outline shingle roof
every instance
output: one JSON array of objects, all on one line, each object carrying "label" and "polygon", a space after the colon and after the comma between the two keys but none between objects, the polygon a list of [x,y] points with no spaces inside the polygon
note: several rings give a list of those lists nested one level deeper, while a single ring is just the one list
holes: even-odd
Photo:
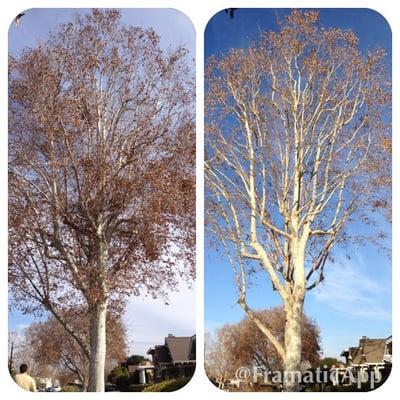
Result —
[{"label": "shingle roof", "polygon": [[196,358],[196,354],[195,350],[196,346],[196,335],[185,337],[177,337],[170,335],[165,338],[165,345],[157,345],[153,348],[150,348],[147,352],[147,354],[152,354],[154,357],[154,363],[172,363],[195,362]]},{"label": "shingle roof", "polygon": [[386,339],[374,339],[364,338],[360,339],[360,343],[359,347],[350,348],[350,353],[353,365],[358,365],[372,363],[370,364],[382,363],[384,356],[386,344]]},{"label": "shingle roof", "polygon": [[188,362],[190,359],[190,354],[192,339],[192,337],[178,337],[170,336],[165,339],[165,342],[168,347],[173,363],[182,362]]},{"label": "shingle roof", "polygon": [[168,349],[169,348],[165,345],[157,345],[153,348],[150,348],[147,352],[147,354],[153,354],[154,356],[154,361],[157,363],[169,363],[171,362],[171,358]]}]

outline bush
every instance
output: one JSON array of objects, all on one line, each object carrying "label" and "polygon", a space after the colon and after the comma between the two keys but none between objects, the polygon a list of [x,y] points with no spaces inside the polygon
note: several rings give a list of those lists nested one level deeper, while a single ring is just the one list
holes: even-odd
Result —
[{"label": "bush", "polygon": [[116,385],[118,390],[124,392],[129,390],[130,380],[129,381],[129,376],[125,376],[123,375],[116,378]]},{"label": "bush", "polygon": [[111,371],[108,377],[108,382],[116,385],[117,389],[120,391],[128,391],[131,383],[129,373],[126,367],[118,366]]},{"label": "bush", "polygon": [[187,384],[190,380],[190,378],[181,378],[177,379],[167,380],[156,384],[150,385],[143,390],[143,392],[170,392],[178,390]]},{"label": "bush", "polygon": [[107,381],[114,384],[117,384],[117,380],[122,377],[125,378],[129,378],[129,374],[127,368],[119,366],[117,367],[115,367],[110,373],[108,377]]},{"label": "bush", "polygon": [[129,386],[129,392],[140,392],[144,391],[147,387],[154,386],[151,384],[134,384]]},{"label": "bush", "polygon": [[340,364],[343,364],[336,358],[331,357],[327,357],[322,359],[317,362],[317,367],[323,368],[327,368],[329,369],[333,367],[334,364],[336,367]]},{"label": "bush", "polygon": [[136,370],[129,376],[129,385],[141,384],[140,383],[139,372],[140,371]]},{"label": "bush", "polygon": [[62,392],[80,392],[80,391],[79,387],[78,387],[74,385],[67,385],[63,387],[62,388]]}]

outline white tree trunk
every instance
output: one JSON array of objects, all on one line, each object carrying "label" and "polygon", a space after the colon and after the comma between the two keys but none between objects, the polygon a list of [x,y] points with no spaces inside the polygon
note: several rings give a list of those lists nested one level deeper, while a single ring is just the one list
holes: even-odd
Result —
[{"label": "white tree trunk", "polygon": [[285,391],[293,392],[294,391],[299,391],[299,387],[298,380],[301,373],[300,369],[302,348],[302,310],[303,302],[299,303],[294,302],[292,305],[288,305],[285,307],[286,311],[285,338],[284,374],[285,373],[283,385]]},{"label": "white tree trunk", "polygon": [[89,375],[88,392],[104,392],[105,382],[105,369],[106,347],[106,324],[107,302],[103,302],[94,306],[90,318],[90,346]]}]

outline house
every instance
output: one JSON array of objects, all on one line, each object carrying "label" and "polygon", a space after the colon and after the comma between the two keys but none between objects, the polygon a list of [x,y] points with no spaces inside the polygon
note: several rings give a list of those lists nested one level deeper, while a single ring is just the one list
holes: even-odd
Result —
[{"label": "house", "polygon": [[363,336],[359,341],[359,345],[355,347],[350,347],[344,350],[340,355],[346,359],[346,366],[339,372],[344,373],[347,371],[360,372],[365,372],[369,371],[374,377],[375,382],[374,387],[377,387],[384,383],[388,377],[391,371],[392,361],[392,335],[386,338],[374,339]]},{"label": "house", "polygon": [[180,336],[180,337],[170,334],[166,337],[163,345],[156,345],[148,350],[147,353],[152,356],[154,368],[154,377],[157,382],[164,380],[182,377],[190,377],[193,375],[196,363],[196,336]]},{"label": "house", "polygon": [[346,358],[346,367],[367,367],[388,366],[392,361],[392,336],[381,339],[371,339],[365,336],[363,336],[359,341],[359,346],[355,347],[350,347],[344,350],[340,355]]},{"label": "house", "polygon": [[386,345],[384,355],[384,360],[387,364],[388,363],[392,364],[392,336],[389,336],[386,340]]},{"label": "house", "polygon": [[36,377],[35,379],[38,392],[39,391],[47,391],[51,388],[56,388],[58,389],[54,391],[58,391],[60,389],[60,385],[59,381],[53,378],[49,377]]},{"label": "house", "polygon": [[34,380],[36,381],[36,386],[39,391],[45,391],[49,388],[53,386],[53,383],[52,378],[48,377],[38,377]]}]

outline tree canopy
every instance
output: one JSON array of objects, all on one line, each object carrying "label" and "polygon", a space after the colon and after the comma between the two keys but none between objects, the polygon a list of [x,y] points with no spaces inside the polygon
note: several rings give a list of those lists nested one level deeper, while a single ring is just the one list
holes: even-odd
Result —
[{"label": "tree canopy", "polygon": [[[391,82],[386,70],[384,50],[378,49],[361,52],[355,32],[332,27],[326,28],[319,23],[319,12],[294,10],[281,20],[276,31],[260,32],[259,38],[246,47],[230,49],[227,53],[210,56],[206,64],[205,107],[205,133],[206,223],[211,238],[221,244],[234,270],[238,293],[238,303],[273,345],[284,360],[288,371],[298,370],[301,360],[301,317],[306,293],[324,281],[326,265],[334,260],[334,248],[359,243],[382,243],[386,233],[376,211],[384,211],[388,216],[391,205],[391,159]],[[247,291],[253,280],[261,278],[260,272],[266,276],[281,299],[286,311],[286,327],[284,339],[277,337],[259,317],[248,303]]]},{"label": "tree canopy", "polygon": [[[87,14],[75,16],[74,21],[60,26],[50,34],[47,40],[9,59],[9,280],[14,305],[28,313],[51,312],[87,353],[105,354],[96,350],[96,340],[104,344],[105,316],[107,312],[120,314],[129,295],[167,296],[181,278],[189,282],[194,278],[195,214],[195,156],[194,79],[187,49],[181,46],[168,50],[161,49],[159,36],[154,30],[122,25],[119,10],[93,10]],[[87,347],[63,317],[64,310],[75,310],[77,315],[92,314],[91,350]]]}]

